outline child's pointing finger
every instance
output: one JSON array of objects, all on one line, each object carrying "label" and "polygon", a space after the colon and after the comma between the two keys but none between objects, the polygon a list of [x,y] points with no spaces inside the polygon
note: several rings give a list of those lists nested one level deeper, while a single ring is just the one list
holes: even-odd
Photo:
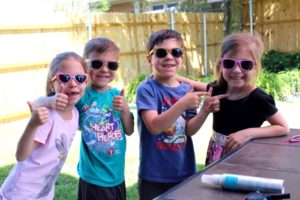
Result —
[{"label": "child's pointing finger", "polygon": [[215,96],[216,98],[220,100],[221,99],[227,98],[229,95],[230,94],[221,94],[223,95],[219,95]]}]

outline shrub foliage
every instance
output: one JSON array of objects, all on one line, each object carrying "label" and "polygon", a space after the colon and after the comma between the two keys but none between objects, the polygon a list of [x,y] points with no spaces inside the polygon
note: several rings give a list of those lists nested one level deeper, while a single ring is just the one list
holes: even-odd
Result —
[{"label": "shrub foliage", "polygon": [[262,62],[265,70],[269,72],[273,72],[275,73],[283,71],[287,71],[296,69],[300,69],[300,52],[281,52],[273,50],[272,50],[268,52],[267,52],[263,55]]}]

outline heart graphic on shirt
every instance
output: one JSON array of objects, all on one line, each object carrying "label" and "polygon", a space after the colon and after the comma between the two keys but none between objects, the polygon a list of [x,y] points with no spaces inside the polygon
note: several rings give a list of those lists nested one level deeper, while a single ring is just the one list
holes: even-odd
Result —
[{"label": "heart graphic on shirt", "polygon": [[112,148],[108,150],[108,154],[111,155],[115,154],[114,153],[114,149]]}]

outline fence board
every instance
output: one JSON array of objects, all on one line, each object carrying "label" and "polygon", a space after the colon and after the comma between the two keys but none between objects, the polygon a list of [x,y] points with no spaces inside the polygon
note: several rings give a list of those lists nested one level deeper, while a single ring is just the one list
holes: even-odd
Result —
[{"label": "fence board", "polygon": [[[263,40],[267,51],[272,49],[285,52],[292,51],[300,51],[300,45],[299,47],[300,39],[300,28],[299,30],[300,23],[300,2],[297,0],[254,0],[253,10],[254,14],[255,31],[262,35]],[[243,16],[245,28],[247,31],[249,28],[249,8],[247,3],[244,3],[243,8],[244,11]]]}]

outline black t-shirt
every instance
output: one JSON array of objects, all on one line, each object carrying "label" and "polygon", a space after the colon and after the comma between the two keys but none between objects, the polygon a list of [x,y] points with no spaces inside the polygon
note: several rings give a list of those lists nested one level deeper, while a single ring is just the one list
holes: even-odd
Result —
[{"label": "black t-shirt", "polygon": [[[266,93],[260,88],[255,88],[247,97],[237,100],[221,99],[220,104],[220,111],[213,114],[213,130],[219,133],[226,135],[248,128],[255,127],[260,127],[266,119],[276,113],[278,110],[275,105],[274,98]],[[226,89],[218,86],[214,86],[210,84],[208,87],[213,86],[213,96],[226,93]]]}]

